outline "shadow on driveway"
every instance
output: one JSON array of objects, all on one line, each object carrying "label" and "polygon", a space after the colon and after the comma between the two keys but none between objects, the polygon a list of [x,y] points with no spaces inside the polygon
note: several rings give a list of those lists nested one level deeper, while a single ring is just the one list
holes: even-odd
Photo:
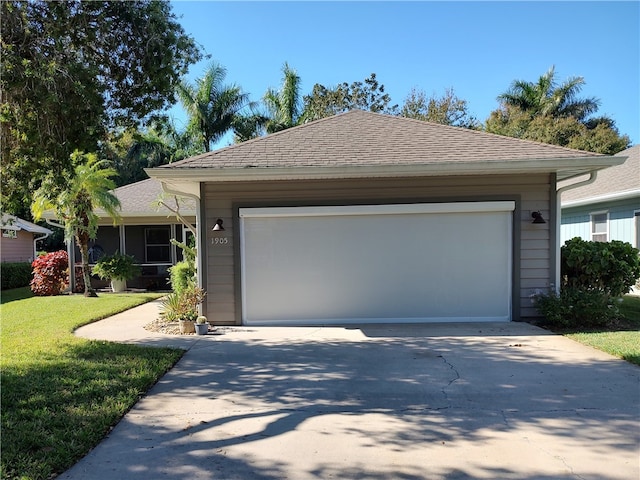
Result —
[{"label": "shadow on driveway", "polygon": [[459,324],[455,325],[366,326],[345,328],[299,327],[227,328],[224,335],[204,337],[190,344],[187,354],[127,415],[104,442],[60,478],[67,479],[139,478],[212,479],[448,479],[477,478],[530,479],[592,478],[623,479],[639,478],[640,430],[640,368],[527,324]]}]

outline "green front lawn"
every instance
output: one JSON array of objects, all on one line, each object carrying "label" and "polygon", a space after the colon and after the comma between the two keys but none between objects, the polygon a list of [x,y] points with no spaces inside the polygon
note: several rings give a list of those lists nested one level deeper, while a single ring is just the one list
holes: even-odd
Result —
[{"label": "green front lawn", "polygon": [[150,348],[81,339],[72,334],[73,329],[159,297],[155,294],[104,294],[96,298],[86,298],[80,295],[48,297],[33,297],[27,288],[2,292],[0,317],[1,323],[1,428],[1,478],[6,479],[47,479],[71,466],[99,442],[109,430],[136,402],[183,354],[181,350],[162,348]]},{"label": "green front lawn", "polygon": [[636,296],[626,295],[623,299],[620,310],[624,318],[617,327],[613,327],[607,330],[601,329],[597,331],[579,331],[565,332],[564,335],[583,344],[588,345],[613,355],[640,366],[640,297]]}]

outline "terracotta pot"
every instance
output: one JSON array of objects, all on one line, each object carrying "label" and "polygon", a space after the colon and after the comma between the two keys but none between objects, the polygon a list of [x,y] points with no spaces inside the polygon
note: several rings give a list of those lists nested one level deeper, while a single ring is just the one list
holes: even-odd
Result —
[{"label": "terracotta pot", "polygon": [[186,334],[195,333],[195,321],[185,320],[179,320],[180,332],[182,334]]}]

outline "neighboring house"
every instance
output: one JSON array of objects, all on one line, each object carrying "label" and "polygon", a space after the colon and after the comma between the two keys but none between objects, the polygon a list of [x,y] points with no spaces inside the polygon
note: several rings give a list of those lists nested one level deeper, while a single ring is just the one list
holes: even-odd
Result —
[{"label": "neighboring house", "polygon": [[[512,321],[537,316],[530,295],[557,287],[559,276],[559,206],[557,181],[622,163],[624,159],[410,119],[359,111],[351,111],[146,171],[167,188],[198,197],[199,282],[207,291],[205,314],[217,325],[390,323],[444,321]],[[531,222],[538,211],[547,223]]]},{"label": "neighboring house", "polygon": [[578,236],[586,240],[604,241],[619,240],[627,242],[638,248],[640,244],[640,144],[616,154],[628,158],[623,164],[610,168],[598,173],[593,183],[562,193],[561,243]]},{"label": "neighboring house", "polygon": [[36,242],[45,238],[53,232],[49,229],[35,224],[11,215],[6,214],[2,214],[1,226],[2,234],[0,241],[0,260],[3,262],[31,262],[37,257]]},{"label": "neighboring house", "polygon": [[[150,178],[136,183],[117,188],[114,192],[121,204],[120,216],[122,220],[115,227],[111,218],[102,211],[95,212],[101,217],[96,240],[90,243],[90,264],[94,264],[103,254],[112,254],[118,251],[134,256],[141,267],[141,276],[127,282],[128,287],[155,290],[169,288],[167,269],[183,258],[181,250],[170,243],[170,239],[174,238],[180,241],[187,237],[187,230],[166,207],[156,205],[158,199],[163,192],[160,183]],[[195,224],[195,200],[180,198],[180,212],[190,223]],[[175,200],[173,196],[165,194],[165,202],[175,209]],[[103,286],[108,283],[94,278],[95,286]],[[76,247],[75,263],[80,265],[80,253]]]}]

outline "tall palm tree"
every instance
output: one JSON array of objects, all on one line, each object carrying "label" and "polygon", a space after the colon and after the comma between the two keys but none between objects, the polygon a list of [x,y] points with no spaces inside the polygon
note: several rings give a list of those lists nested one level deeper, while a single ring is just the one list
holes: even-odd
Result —
[{"label": "tall palm tree", "polygon": [[277,91],[272,88],[268,89],[263,98],[263,101],[268,111],[269,118],[266,123],[266,129],[268,133],[272,133],[289,128],[298,124],[300,117],[301,110],[300,103],[300,97],[301,79],[293,69],[285,62],[283,69],[283,75],[281,88]]},{"label": "tall palm tree", "polygon": [[591,114],[597,111],[599,104],[599,100],[595,98],[578,99],[577,97],[585,83],[584,77],[571,77],[559,85],[555,80],[555,69],[553,65],[546,73],[539,77],[537,83],[520,80],[514,81],[508,91],[498,96],[498,100],[507,106],[516,107],[523,111],[531,114],[531,116],[546,115],[556,118],[572,117],[582,122]]},{"label": "tall palm tree", "polygon": [[194,85],[183,81],[178,85],[177,92],[178,97],[189,117],[189,128],[199,137],[205,152],[210,151],[213,144],[232,128],[234,120],[238,114],[249,102],[249,95],[242,92],[240,87],[233,85],[223,85],[227,70],[222,66],[213,62],[201,78],[197,79]]},{"label": "tall palm tree", "polygon": [[51,181],[45,181],[39,189],[34,193],[33,202],[31,206],[32,214],[36,220],[40,219],[45,211],[53,210],[58,218],[64,222],[65,238],[69,240],[75,238],[80,250],[84,283],[85,287],[84,295],[90,297],[98,296],[90,284],[88,245],[90,239],[95,239],[98,225],[98,217],[94,211],[97,207],[101,209],[114,219],[114,226],[119,217],[118,211],[120,204],[119,200],[112,192],[116,185],[112,178],[117,175],[116,171],[108,166],[108,162],[101,160],[93,153],[86,154],[76,151],[71,156],[72,162],[76,166],[66,185],[62,189]]},{"label": "tall palm tree", "polygon": [[266,124],[270,118],[259,112],[254,108],[250,108],[248,113],[238,115],[234,121],[233,127],[234,135],[234,143],[240,143],[260,136],[264,133]]}]

